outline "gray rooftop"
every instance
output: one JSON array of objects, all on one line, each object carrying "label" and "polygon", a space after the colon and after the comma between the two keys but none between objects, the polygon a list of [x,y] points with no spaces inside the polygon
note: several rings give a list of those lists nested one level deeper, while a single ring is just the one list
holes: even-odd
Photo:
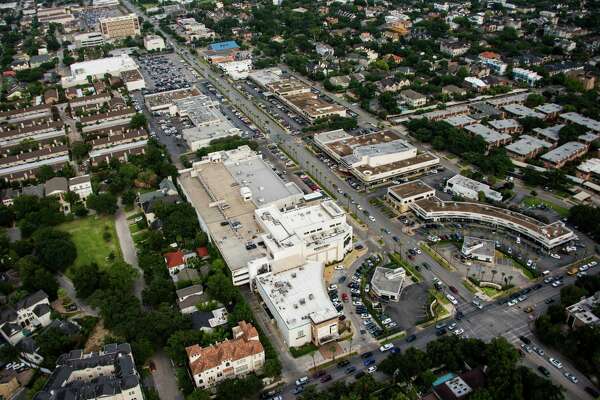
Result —
[{"label": "gray rooftop", "polygon": [[391,293],[399,294],[402,289],[404,282],[406,274],[404,268],[400,267],[395,269],[383,267],[377,267],[375,271],[371,280],[371,285],[372,285],[379,290]]},{"label": "gray rooftop", "polygon": [[499,132],[484,125],[480,124],[474,124],[470,125],[467,125],[464,129],[470,132],[483,138],[486,143],[495,143],[499,141],[509,140],[511,137],[510,135]]},{"label": "gray rooftop", "polygon": [[516,141],[506,146],[506,150],[519,155],[525,156],[537,150],[547,148],[551,148],[552,144],[543,140],[527,135],[523,135]]},{"label": "gray rooftop", "polygon": [[545,128],[536,128],[535,127],[534,132],[543,137],[553,142],[557,142],[559,139],[559,133],[561,129],[566,125],[562,124],[558,124],[560,125],[555,125]]},{"label": "gray rooftop", "polygon": [[545,119],[545,114],[543,114],[521,104],[508,104],[501,107],[506,111],[510,113],[519,117],[533,117],[541,119]]},{"label": "gray rooftop", "polygon": [[578,142],[568,142],[541,156],[542,159],[553,163],[557,163],[565,160],[572,156],[576,153],[585,149],[587,147],[583,144]]},{"label": "gray rooftop", "polygon": [[563,120],[577,124],[585,127],[596,132],[600,132],[600,121],[595,120],[584,116],[578,113],[574,112],[564,113],[559,115]]}]

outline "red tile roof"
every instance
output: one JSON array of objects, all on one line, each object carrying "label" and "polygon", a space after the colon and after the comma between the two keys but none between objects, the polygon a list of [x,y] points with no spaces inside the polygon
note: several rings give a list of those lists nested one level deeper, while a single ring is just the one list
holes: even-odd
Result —
[{"label": "red tile roof", "polygon": [[[244,321],[240,321],[237,327],[233,328],[235,338],[203,348],[198,345],[188,346],[186,350],[190,364],[191,371],[195,375],[216,367],[226,361],[234,361],[242,359],[252,355],[257,355],[264,352],[264,348],[258,338],[258,333],[255,327]],[[194,357],[194,361],[190,360]]]},{"label": "red tile roof", "polygon": [[182,265],[185,264],[184,258],[184,254],[182,251],[178,250],[177,251],[164,254],[166,264],[167,264],[168,268],[174,268]]},{"label": "red tile roof", "polygon": [[196,249],[196,252],[199,257],[205,257],[209,255],[208,249],[205,247],[200,247]]}]

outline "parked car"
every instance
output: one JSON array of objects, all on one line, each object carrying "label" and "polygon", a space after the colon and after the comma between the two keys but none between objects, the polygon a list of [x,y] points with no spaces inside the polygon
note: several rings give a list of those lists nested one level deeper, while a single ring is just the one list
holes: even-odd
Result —
[{"label": "parked car", "polygon": [[346,374],[350,374],[356,371],[357,368],[355,366],[352,366],[348,367],[345,371]]},{"label": "parked car", "polygon": [[550,375],[550,373],[548,369],[542,366],[538,366],[538,371],[544,375],[544,376],[549,377]]},{"label": "parked car", "polygon": [[372,366],[367,369],[367,373],[372,374],[377,371],[377,366]]},{"label": "parked car", "polygon": [[366,352],[361,355],[361,358],[365,359],[369,358],[373,356],[373,353],[371,352]]},{"label": "parked car", "polygon": [[563,367],[562,363],[557,359],[553,358],[549,358],[548,360],[552,365],[558,369],[562,369]]},{"label": "parked car", "polygon": [[411,335],[410,335],[405,339],[407,343],[409,343],[415,341],[417,337],[417,336],[413,334]]},{"label": "parked car", "polygon": [[383,345],[379,348],[380,352],[385,352],[389,350],[394,347],[392,343],[388,343]]},{"label": "parked car", "polygon": [[332,376],[329,374],[327,374],[323,376],[320,380],[321,383],[324,383],[332,380]]}]

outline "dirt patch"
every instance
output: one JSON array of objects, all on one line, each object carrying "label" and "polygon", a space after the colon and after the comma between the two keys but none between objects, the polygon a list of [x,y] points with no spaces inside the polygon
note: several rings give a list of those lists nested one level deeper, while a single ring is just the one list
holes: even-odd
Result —
[{"label": "dirt patch", "polygon": [[319,346],[319,352],[323,357],[326,360],[332,359],[337,355],[341,355],[343,351],[343,350],[340,345],[336,342],[332,342],[321,346],[320,348]]},{"label": "dirt patch", "polygon": [[84,353],[95,351],[99,351],[104,344],[104,338],[111,334],[106,328],[104,328],[102,320],[100,320],[96,325],[89,336],[84,348]]}]

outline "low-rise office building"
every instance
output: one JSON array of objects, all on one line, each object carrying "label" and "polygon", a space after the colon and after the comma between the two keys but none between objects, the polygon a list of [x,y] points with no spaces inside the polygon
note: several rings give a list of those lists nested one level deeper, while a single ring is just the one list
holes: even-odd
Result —
[{"label": "low-rise office building", "polygon": [[575,329],[586,326],[600,325],[600,316],[597,315],[597,310],[600,305],[600,290],[592,296],[585,298],[574,304],[566,308],[567,320],[567,325],[573,329]]},{"label": "low-rise office building", "polygon": [[144,37],[144,48],[149,51],[161,51],[165,49],[165,43],[164,39],[160,36],[156,35],[148,35]]},{"label": "low-rise office building", "polygon": [[561,168],[568,162],[572,161],[582,156],[587,153],[588,147],[582,143],[576,142],[568,142],[556,148],[541,156],[541,160],[544,162],[544,166],[548,168]]},{"label": "low-rise office building", "polygon": [[461,249],[461,254],[467,258],[485,262],[490,263],[495,263],[495,243],[493,240],[489,240],[468,236],[464,236],[463,243]]},{"label": "low-rise office building", "polygon": [[105,37],[99,32],[93,31],[91,32],[79,33],[74,35],[73,37],[76,48],[86,48],[91,47],[102,46],[105,42]]},{"label": "low-rise office building", "polygon": [[373,275],[371,279],[371,291],[378,297],[382,299],[397,302],[399,301],[404,285],[406,274],[404,268],[400,267],[394,269],[383,267],[376,267]]},{"label": "low-rise office building", "polygon": [[339,163],[340,167],[351,173],[366,186],[375,186],[383,184],[399,177],[415,176],[437,168],[440,159],[430,153],[419,153],[416,148],[402,138],[394,131],[385,131],[372,133],[361,136],[353,136],[341,129],[322,133],[314,135],[314,142],[322,150]]},{"label": "low-rise office building", "polygon": [[265,354],[256,329],[252,324],[241,321],[232,329],[234,338],[205,347],[194,345],[186,348],[190,370],[196,387],[201,388],[210,388],[224,380],[243,376],[262,369],[265,361]]},{"label": "low-rise office building", "polygon": [[108,400],[138,400],[143,399],[142,387],[140,377],[135,367],[131,346],[126,343],[105,345],[100,352],[85,353],[81,350],[74,350],[59,357],[57,361],[57,366],[48,379],[43,389],[34,396],[34,400],[53,400],[90,398]]},{"label": "low-rise office building", "polygon": [[388,187],[386,199],[394,209],[401,213],[407,212],[410,208],[409,205],[414,202],[422,199],[426,199],[435,196],[435,190],[420,180],[416,180],[414,181]]},{"label": "low-rise office building", "polygon": [[138,66],[133,59],[128,55],[124,54],[116,57],[110,57],[70,64],[70,69],[71,75],[61,78],[61,84],[63,88],[67,88],[88,83],[88,77],[103,79],[106,74],[114,76],[120,77],[122,73],[127,71],[138,70]]},{"label": "low-rise office building", "polygon": [[491,189],[489,185],[482,183],[461,175],[455,175],[446,182],[444,191],[449,192],[456,196],[467,199],[478,201],[480,193],[483,193],[486,199],[493,201],[500,202],[502,201],[502,194],[499,192]]},{"label": "low-rise office building", "polygon": [[299,267],[277,273],[269,273],[258,276],[256,280],[256,288],[272,315],[287,347],[298,347],[311,342],[318,346],[336,340],[339,336],[339,315],[328,296],[322,277],[324,266],[322,262],[309,262]]},{"label": "low-rise office building", "polygon": [[239,136],[241,131],[233,125],[221,111],[221,104],[217,101],[211,100],[208,96],[202,95],[188,97],[180,100],[176,100],[170,110],[171,114],[188,118],[194,127],[183,129],[182,134],[188,145],[192,151],[208,146],[212,140],[220,139],[231,136]]}]

